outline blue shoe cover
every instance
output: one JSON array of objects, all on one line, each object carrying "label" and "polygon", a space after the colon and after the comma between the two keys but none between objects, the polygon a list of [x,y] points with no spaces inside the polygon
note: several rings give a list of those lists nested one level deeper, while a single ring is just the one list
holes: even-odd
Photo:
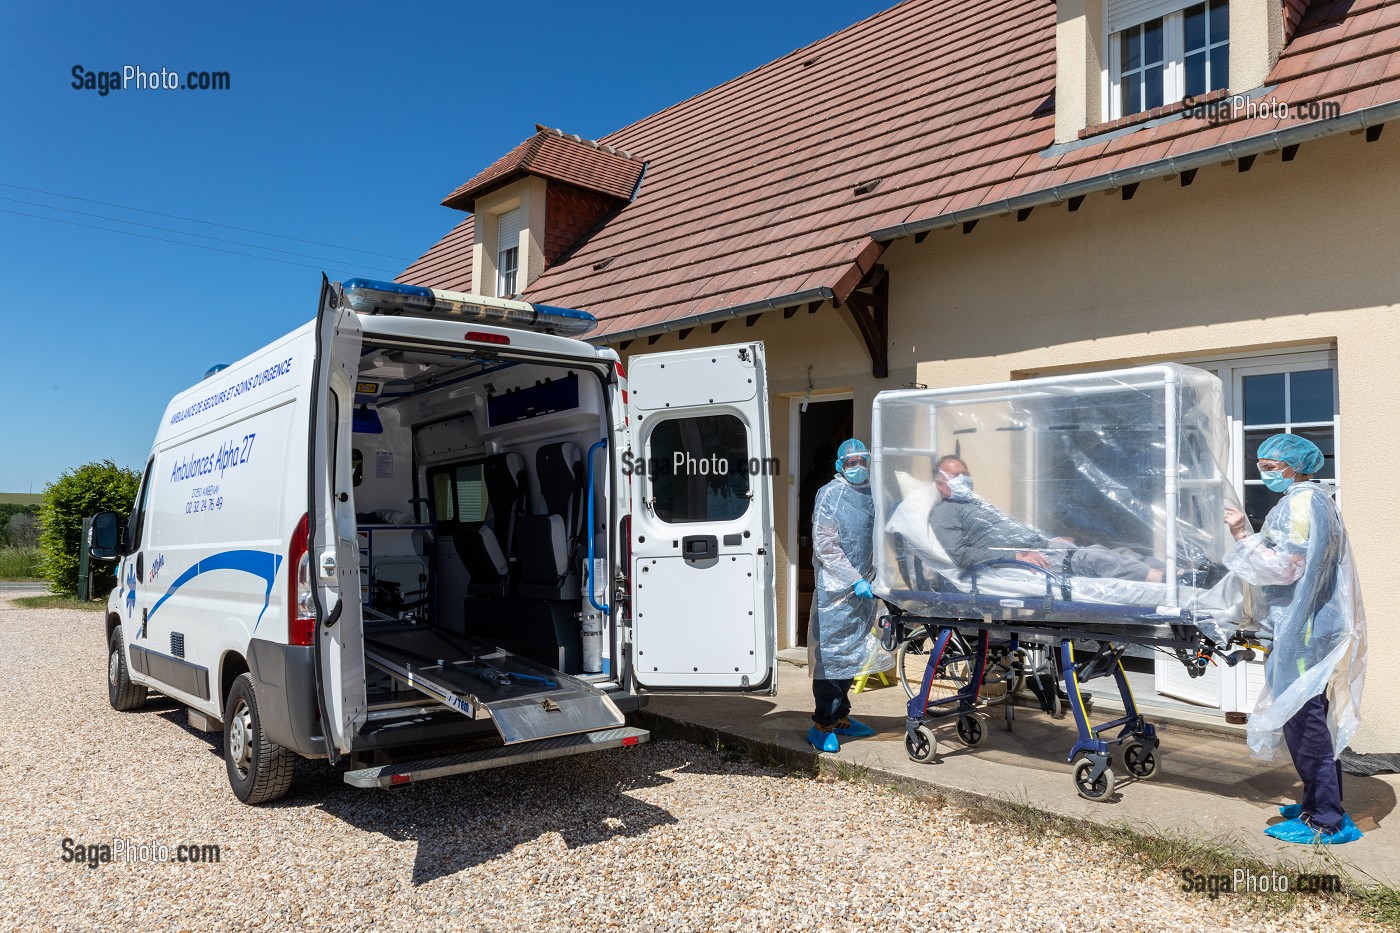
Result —
[{"label": "blue shoe cover", "polygon": [[1286,819],[1294,819],[1300,817],[1302,813],[1302,805],[1298,803],[1280,806],[1278,812]]},{"label": "blue shoe cover", "polygon": [[840,750],[839,740],[834,732],[824,732],[815,726],[809,729],[807,740],[817,751],[834,753]]},{"label": "blue shoe cover", "polygon": [[872,736],[876,734],[872,727],[853,719],[847,718],[833,728],[833,733],[854,738],[863,738]]},{"label": "blue shoe cover", "polygon": [[1308,845],[1318,844],[1329,845],[1340,845],[1362,838],[1362,834],[1348,816],[1344,816],[1344,820],[1337,831],[1329,834],[1321,834],[1299,817],[1265,828],[1265,834],[1280,841]]}]

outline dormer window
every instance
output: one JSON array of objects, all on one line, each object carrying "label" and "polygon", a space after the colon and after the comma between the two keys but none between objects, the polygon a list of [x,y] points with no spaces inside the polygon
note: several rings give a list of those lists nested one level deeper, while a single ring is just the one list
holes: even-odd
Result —
[{"label": "dormer window", "polygon": [[1108,81],[1109,119],[1118,119],[1229,85],[1229,8],[1226,0],[1215,0],[1187,5],[1177,0],[1108,0],[1109,53]]},{"label": "dormer window", "polygon": [[524,294],[547,268],[571,254],[579,244],[638,195],[646,164],[626,151],[538,125],[535,134],[454,191],[442,203],[446,206],[472,213],[472,263],[469,281],[478,292],[503,297]]},{"label": "dormer window", "polygon": [[499,216],[496,258],[497,280],[496,296],[501,297],[510,297],[518,292],[517,283],[519,264],[519,246],[520,234],[523,223],[523,210],[516,208]]}]

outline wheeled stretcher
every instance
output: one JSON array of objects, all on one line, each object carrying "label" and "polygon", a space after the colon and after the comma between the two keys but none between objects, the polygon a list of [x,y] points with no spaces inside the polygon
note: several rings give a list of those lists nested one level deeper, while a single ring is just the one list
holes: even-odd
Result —
[{"label": "wheeled stretcher", "polygon": [[[951,717],[964,744],[978,745],[984,734],[976,716],[992,650],[1015,660],[1029,644],[1047,647],[1078,731],[1068,755],[1078,793],[1096,801],[1113,795],[1112,750],[1118,746],[1127,773],[1149,778],[1159,769],[1159,738],[1133,697],[1121,660],[1129,646],[1145,647],[1174,658],[1195,678],[1216,662],[1231,666],[1254,657],[1245,593],[1219,562],[1228,543],[1223,510],[1238,501],[1227,470],[1228,447],[1219,380],[1204,371],[1166,364],[1135,369],[964,388],[881,392],[874,404],[872,472],[876,508],[876,591],[892,608],[880,634],[890,648],[915,631],[932,640],[924,675],[907,708],[906,750],[917,762],[931,759],[938,748],[931,724]],[[1090,723],[1083,684],[1112,678],[1125,714],[1098,725]],[[1122,573],[1109,578],[1076,573],[1080,548],[1121,556]],[[964,674],[958,690],[935,697],[932,686],[954,668]],[[977,493],[949,486],[950,474],[973,477]]]},{"label": "wheeled stretcher", "polygon": [[[1202,675],[1209,664],[1219,662],[1231,666],[1256,657],[1250,634],[1237,629],[1224,643],[1216,643],[1192,622],[1174,618],[1155,618],[1156,607],[1134,606],[1113,607],[1091,603],[1097,622],[1067,624],[1054,618],[1056,611],[1073,610],[1075,605],[1018,606],[1015,621],[994,618],[992,609],[1007,610],[998,597],[983,596],[968,603],[970,610],[985,609],[984,615],[955,618],[923,616],[894,607],[880,622],[887,648],[895,645],[917,627],[933,637],[920,687],[908,702],[905,745],[912,761],[931,761],[938,748],[932,722],[955,717],[957,737],[968,747],[980,745],[986,733],[975,715],[987,677],[989,648],[993,638],[1006,639],[1000,650],[1014,660],[1027,640],[1050,641],[1078,736],[1066,756],[1073,765],[1073,780],[1080,795],[1091,800],[1105,800],[1113,794],[1116,782],[1111,749],[1118,746],[1126,773],[1145,780],[1157,774],[1160,756],[1156,729],[1139,710],[1120,659],[1129,644],[1170,652],[1194,676]],[[1125,712],[1108,722],[1092,723],[1084,684],[1112,677]],[[933,684],[955,666],[967,671],[956,691],[935,698]],[[905,604],[933,594],[898,589],[889,594]],[[1096,648],[1087,656],[1076,653],[1076,643],[1095,642]],[[1008,730],[1012,722],[1013,706],[1009,701],[1005,708]]]}]

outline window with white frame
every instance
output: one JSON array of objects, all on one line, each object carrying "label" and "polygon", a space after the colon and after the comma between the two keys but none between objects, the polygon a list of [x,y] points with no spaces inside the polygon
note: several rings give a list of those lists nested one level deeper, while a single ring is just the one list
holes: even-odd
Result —
[{"label": "window with white frame", "polygon": [[519,265],[519,241],[522,223],[522,209],[516,209],[500,215],[498,219],[498,229],[496,258],[497,278],[496,297],[508,297],[516,294]]},{"label": "window with white frame", "polygon": [[1193,364],[1217,374],[1223,382],[1227,413],[1232,431],[1232,477],[1253,527],[1258,529],[1267,513],[1282,496],[1265,488],[1255,467],[1258,447],[1267,437],[1279,433],[1299,434],[1315,442],[1322,451],[1326,461],[1314,478],[1338,486],[1337,471],[1339,413],[1335,351],[1316,351]]},{"label": "window with white frame", "polygon": [[1189,95],[1197,95],[1229,85],[1229,12],[1227,0],[1210,0],[1189,5],[1178,0],[1108,0],[1109,59],[1107,72],[1109,119],[1115,119],[1175,102]]}]

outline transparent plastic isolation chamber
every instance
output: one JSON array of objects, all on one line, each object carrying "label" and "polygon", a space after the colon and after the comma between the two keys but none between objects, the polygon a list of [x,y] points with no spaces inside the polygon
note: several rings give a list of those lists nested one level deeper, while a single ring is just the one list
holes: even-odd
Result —
[{"label": "transparent plastic isolation chamber", "polygon": [[[910,612],[930,617],[1015,619],[1033,614],[1069,623],[1207,617],[1218,623],[1240,624],[1245,616],[1244,594],[1220,563],[1232,540],[1224,521],[1225,508],[1240,505],[1228,474],[1229,441],[1220,380],[1208,372],[1176,364],[1162,364],[1115,371],[1047,377],[980,386],[881,392],[873,402],[872,481],[876,506],[875,547],[878,594]],[[965,472],[973,481],[970,496],[965,482],[941,474]]]}]

